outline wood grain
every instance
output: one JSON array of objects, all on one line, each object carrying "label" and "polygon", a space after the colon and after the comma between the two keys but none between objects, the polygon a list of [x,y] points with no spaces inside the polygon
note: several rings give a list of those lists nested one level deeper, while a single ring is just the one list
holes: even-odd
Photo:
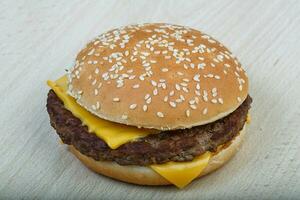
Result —
[{"label": "wood grain", "polygon": [[[19,1],[0,1],[0,59],[2,63],[0,69],[0,91],[1,95],[0,112],[0,199],[174,199],[300,199],[300,77],[300,1],[283,0],[247,1],[232,0],[218,1],[82,1],[43,1],[35,0],[29,1],[21,0]],[[250,93],[253,97],[252,122],[248,130],[247,139],[235,158],[220,170],[193,183],[184,190],[178,190],[174,187],[144,187],[122,183],[96,175],[84,167],[58,142],[58,138],[49,124],[49,120],[45,107],[46,96],[48,89],[45,83],[46,79],[54,79],[64,73],[64,69],[73,65],[75,56],[85,43],[103,31],[126,24],[143,22],[166,22],[187,25],[201,30],[213,36],[222,42],[234,52],[247,70],[251,83]]]}]

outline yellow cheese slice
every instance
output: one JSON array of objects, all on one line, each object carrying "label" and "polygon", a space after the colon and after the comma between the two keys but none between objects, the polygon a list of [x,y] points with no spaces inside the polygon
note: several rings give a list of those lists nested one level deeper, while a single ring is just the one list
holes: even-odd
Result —
[{"label": "yellow cheese slice", "polygon": [[[78,104],[75,99],[67,94],[67,79],[65,76],[54,82],[48,80],[47,83],[54,91],[57,95],[63,102],[65,107],[75,116],[81,120],[83,124],[87,126],[89,131],[95,133],[98,137],[102,139],[107,143],[110,148],[115,149],[125,143],[129,142],[156,132],[155,130],[151,130],[141,129],[131,126],[124,125],[108,121],[100,118],[92,114]],[[183,188],[193,180],[199,176],[201,172],[205,169],[211,156],[211,152],[206,152],[206,153],[196,158],[190,162],[169,162],[164,164],[152,165],[150,167],[159,174],[166,179],[171,183],[175,185],[179,188]]]},{"label": "yellow cheese slice", "polygon": [[81,120],[88,128],[89,132],[94,132],[99,138],[103,139],[106,143],[111,149],[115,149],[122,145],[126,143],[148,135],[154,133],[159,132],[155,130],[149,130],[121,124],[105,120],[98,117],[89,112],[78,104],[75,99],[67,94],[67,79],[65,75],[63,77],[54,82],[48,80],[47,83],[54,91],[59,98],[63,101],[64,105],[68,110],[72,112],[72,114]]},{"label": "yellow cheese slice", "polygon": [[247,116],[246,123],[249,124],[250,124],[251,120],[251,118],[250,114],[247,114]]},{"label": "yellow cheese slice", "polygon": [[198,177],[203,170],[204,170],[208,163],[211,156],[211,152],[207,152],[202,155],[194,159],[193,161],[189,162],[169,162],[164,164],[152,165],[151,164],[151,168],[170,182],[179,188],[183,188],[193,180]]}]

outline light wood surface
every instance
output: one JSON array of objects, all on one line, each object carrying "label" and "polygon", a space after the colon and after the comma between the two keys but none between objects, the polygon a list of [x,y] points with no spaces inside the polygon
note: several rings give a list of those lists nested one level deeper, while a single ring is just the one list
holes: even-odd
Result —
[{"label": "light wood surface", "polygon": [[[0,1],[0,77],[1,81],[0,88],[1,97],[0,114],[0,199],[42,199],[198,199],[300,199],[300,18],[300,1],[243,1],[239,0],[217,1],[102,1],[45,1],[34,0],[30,1]],[[253,97],[252,120],[246,139],[239,153],[222,169],[193,183],[183,190],[179,190],[174,187],[143,187],[118,182],[95,174],[84,167],[64,146],[59,144],[58,137],[50,126],[45,107],[48,88],[44,82],[48,79],[55,79],[64,73],[64,69],[73,65],[75,56],[85,43],[103,31],[123,25],[141,22],[166,22],[187,25],[201,30],[215,37],[235,53],[246,69],[250,78],[250,93]]]}]

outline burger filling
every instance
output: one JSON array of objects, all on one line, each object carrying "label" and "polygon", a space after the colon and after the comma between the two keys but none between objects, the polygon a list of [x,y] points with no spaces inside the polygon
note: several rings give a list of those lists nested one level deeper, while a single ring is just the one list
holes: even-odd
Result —
[{"label": "burger filling", "polygon": [[187,129],[183,129],[168,131],[163,131],[157,134],[151,134],[147,136],[124,144],[116,149],[112,149],[107,145],[105,141],[89,131],[87,126],[83,125],[81,120],[74,116],[70,111],[65,108],[63,103],[52,90],[48,93],[47,106],[47,110],[50,116],[51,125],[55,128],[62,141],[66,144],[72,145],[83,154],[97,160],[114,161],[121,165],[145,165],[165,163],[171,161],[180,162],[193,160],[197,156],[209,151],[213,152],[217,150],[217,147],[230,141],[236,136],[243,127],[247,119],[247,114],[250,107],[251,99],[249,95],[241,106],[229,115],[212,123]]},{"label": "burger filling", "polygon": [[[92,129],[76,116],[70,110],[66,108],[66,99],[58,95],[59,91],[50,90],[48,94],[47,103],[47,110],[49,114],[51,125],[55,128],[63,143],[74,146],[81,153],[98,161],[114,161],[121,165],[134,165],[147,166],[151,165],[155,171],[163,173],[165,178],[171,181],[168,176],[173,177],[173,172],[168,165],[175,166],[171,163],[184,163],[191,161],[199,164],[191,166],[197,170],[188,169],[188,171],[197,173],[188,177],[188,181],[172,182],[179,187],[184,186],[193,179],[189,177],[197,177],[206,165],[210,157],[209,152],[216,152],[219,147],[230,142],[233,138],[237,136],[244,126],[247,119],[247,114],[252,100],[250,96],[233,112],[225,117],[209,124],[198,126],[188,129],[173,130],[169,131],[147,130],[127,127],[124,125],[110,125],[115,127],[111,128],[105,132],[115,135],[117,134],[117,142],[111,142],[104,137],[99,137],[100,129],[107,129],[109,122],[100,122],[106,124]],[[125,137],[122,138],[122,134],[114,133],[123,128],[122,127],[126,129]],[[56,89],[54,84],[50,84],[52,89]],[[128,134],[131,130],[134,134]]]}]

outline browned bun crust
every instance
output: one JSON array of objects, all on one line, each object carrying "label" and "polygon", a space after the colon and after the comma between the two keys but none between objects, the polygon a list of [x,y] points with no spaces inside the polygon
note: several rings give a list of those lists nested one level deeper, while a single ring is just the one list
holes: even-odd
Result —
[{"label": "browned bun crust", "polygon": [[226,47],[213,38],[197,30],[182,26],[166,24],[143,24],[123,27],[109,31],[99,36],[89,43],[77,56],[75,65],[69,72],[69,94],[77,99],[78,103],[99,117],[111,121],[134,126],[164,130],[188,128],[209,123],[224,117],[238,108],[248,95],[248,79],[239,62]]},{"label": "browned bun crust", "polygon": [[[122,166],[116,163],[112,162],[101,161],[97,161],[82,154],[78,151],[72,146],[69,146],[70,149],[81,162],[93,171],[100,174],[122,181],[135,184],[144,185],[170,185],[171,183],[151,169],[152,168],[141,166],[135,166],[131,165],[127,166]],[[233,157],[238,150],[244,137],[245,133],[245,126],[244,128],[237,137],[236,136],[230,145],[225,148],[221,150],[216,154],[211,157],[207,166],[204,170],[198,177],[199,178],[214,171],[222,166]]]}]

